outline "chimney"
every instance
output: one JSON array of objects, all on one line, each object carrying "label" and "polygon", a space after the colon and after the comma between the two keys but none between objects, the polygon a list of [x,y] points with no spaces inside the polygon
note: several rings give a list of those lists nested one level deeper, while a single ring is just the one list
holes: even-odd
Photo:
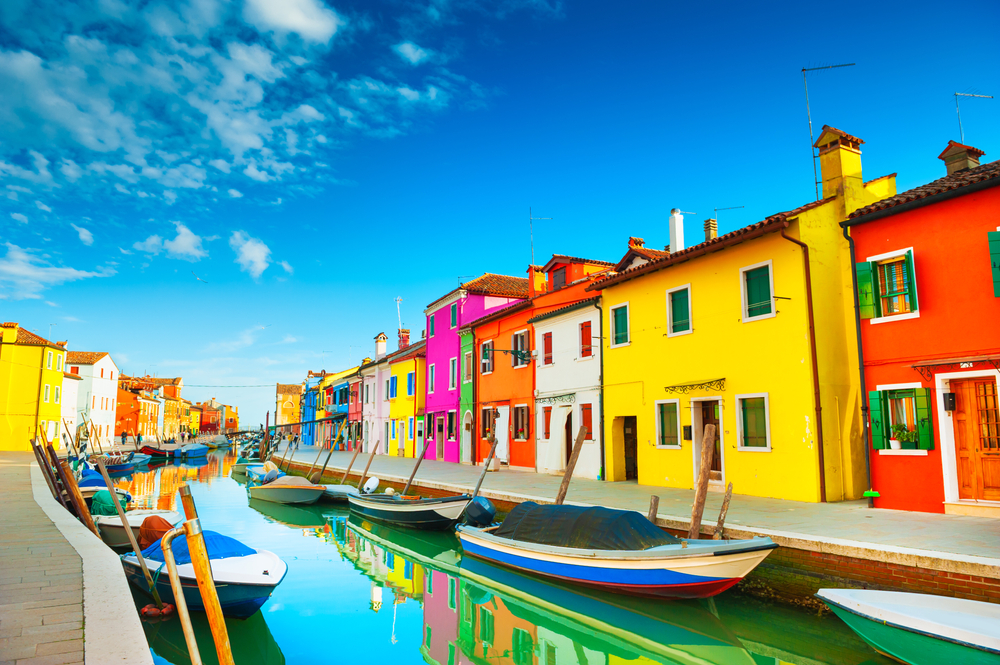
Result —
[{"label": "chimney", "polygon": [[961,144],[954,141],[949,141],[948,145],[938,158],[944,161],[948,175],[960,170],[974,168],[980,165],[980,158],[985,152],[974,147]]},{"label": "chimney", "polygon": [[529,297],[532,298],[538,295],[545,293],[547,289],[547,283],[546,276],[541,266],[533,265],[529,265],[528,269],[529,291]]},{"label": "chimney", "polygon": [[829,198],[839,194],[851,199],[845,202],[849,210],[854,209],[855,189],[862,187],[861,151],[860,146],[864,141],[841,130],[824,125],[814,145],[818,150],[822,198]]},{"label": "chimney", "polygon": [[401,350],[407,348],[409,345],[410,329],[398,329],[398,348]]},{"label": "chimney", "polygon": [[680,252],[685,248],[684,241],[683,216],[678,208],[673,208],[669,217],[669,223],[670,247],[673,252]]},{"label": "chimney", "polygon": [[718,227],[716,219],[708,219],[704,221],[705,242],[710,241],[718,237]]},{"label": "chimney", "polygon": [[386,355],[387,336],[384,332],[380,332],[375,338],[376,344],[376,359],[380,359]]},{"label": "chimney", "polygon": [[644,239],[637,237],[630,237],[628,240],[628,246],[631,248],[636,247],[640,247],[640,248],[644,246]]}]

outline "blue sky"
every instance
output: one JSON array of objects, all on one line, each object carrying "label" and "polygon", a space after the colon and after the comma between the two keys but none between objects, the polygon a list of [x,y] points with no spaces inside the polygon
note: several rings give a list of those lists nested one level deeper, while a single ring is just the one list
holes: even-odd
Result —
[{"label": "blue sky", "polygon": [[[4,0],[0,13],[0,319],[14,321],[83,350],[109,350],[125,372],[185,377],[189,399],[217,398],[240,406],[245,422],[259,423],[273,403],[273,389],[244,387],[299,381],[308,369],[342,370],[371,353],[376,332],[395,333],[397,295],[405,327],[422,328],[422,307],[466,279],[486,271],[523,275],[529,261],[527,212],[555,219],[535,224],[535,260],[557,252],[616,261],[631,234],[658,248],[667,243],[666,217],[673,206],[687,210],[687,237],[696,240],[715,207],[746,206],[719,214],[722,233],[812,200],[813,188],[800,68],[856,61],[856,67],[813,73],[809,80],[814,127],[830,124],[865,139],[863,160],[866,179],[897,171],[901,190],[944,175],[937,155],[958,133],[953,92],[1000,93],[996,2],[968,2],[944,12],[938,3],[792,3],[764,8],[743,3],[563,3],[556,0],[361,2],[310,0],[202,0],[129,3],[119,0]],[[973,99],[962,104],[966,140],[994,159],[1000,154],[1000,100]]]}]

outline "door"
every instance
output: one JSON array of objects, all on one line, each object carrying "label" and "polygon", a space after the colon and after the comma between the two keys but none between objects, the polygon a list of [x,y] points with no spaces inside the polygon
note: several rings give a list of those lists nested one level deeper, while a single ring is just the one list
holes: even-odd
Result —
[{"label": "door", "polygon": [[638,476],[637,463],[637,418],[634,416],[625,416],[623,424],[623,434],[625,465],[625,472],[626,480],[637,480]]},{"label": "door", "polygon": [[499,413],[495,425],[495,436],[497,440],[497,449],[495,457],[499,460],[509,464],[510,459],[509,450],[509,406],[498,406],[497,409]]},{"label": "door", "polygon": [[[711,482],[723,482],[722,465],[720,439],[721,439],[719,411],[719,401],[708,401],[700,402],[701,416],[701,432],[704,433],[705,427],[710,424],[715,425],[716,433],[714,445],[715,447],[709,478]],[[699,445],[698,456],[698,464],[700,464],[700,447]]]},{"label": "door", "polygon": [[445,418],[440,416],[436,418],[435,444],[436,442],[436,455],[435,460],[444,461],[445,428]]},{"label": "door", "polygon": [[461,461],[464,463],[471,463],[472,430],[473,426],[472,413],[468,410],[463,418],[462,435],[462,440]]},{"label": "door", "polygon": [[564,445],[565,451],[564,462],[561,468],[566,469],[572,454],[572,449],[575,441],[572,435],[572,411],[567,416],[564,431]]},{"label": "door", "polygon": [[416,434],[413,456],[416,459],[416,453],[422,451],[424,446],[424,417],[417,417],[415,422]]},{"label": "door", "polygon": [[950,381],[950,388],[956,397],[955,411],[953,412],[960,499],[1000,501],[1000,409],[998,405],[997,386],[993,379]]}]

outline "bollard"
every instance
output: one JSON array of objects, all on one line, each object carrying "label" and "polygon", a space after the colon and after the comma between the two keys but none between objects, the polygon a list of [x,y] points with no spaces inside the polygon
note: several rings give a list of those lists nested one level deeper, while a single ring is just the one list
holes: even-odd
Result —
[{"label": "bollard", "polygon": [[165,534],[161,539],[161,545],[171,587],[174,597],[174,603],[178,613],[192,665],[201,665],[202,663],[195,635],[188,611],[182,585],[177,572],[177,568],[171,547],[173,539],[185,533],[184,528],[175,528]]},{"label": "bollard", "polygon": [[208,555],[199,519],[195,518],[184,523],[184,530],[192,565],[196,574],[198,586],[215,644],[218,660],[221,665],[234,665],[227,628],[212,576]]}]

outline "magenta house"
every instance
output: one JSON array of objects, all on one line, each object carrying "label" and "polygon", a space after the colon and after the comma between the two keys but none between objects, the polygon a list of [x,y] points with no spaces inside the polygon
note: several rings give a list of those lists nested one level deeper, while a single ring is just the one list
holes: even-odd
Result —
[{"label": "magenta house", "polygon": [[[464,325],[488,313],[528,297],[528,279],[487,273],[482,276],[464,284],[433,302],[425,309],[426,321],[426,396],[425,400],[426,438],[429,443],[426,459],[471,463],[471,423],[462,423],[459,412],[462,379],[459,368],[474,366],[472,357],[462,360],[459,331]],[[465,424],[469,426],[469,436],[463,436]]]},{"label": "magenta house", "polygon": [[424,580],[425,584],[423,599],[423,639],[420,651],[426,663],[457,664],[458,651],[457,644],[459,636],[459,589],[458,578],[425,566]]}]

